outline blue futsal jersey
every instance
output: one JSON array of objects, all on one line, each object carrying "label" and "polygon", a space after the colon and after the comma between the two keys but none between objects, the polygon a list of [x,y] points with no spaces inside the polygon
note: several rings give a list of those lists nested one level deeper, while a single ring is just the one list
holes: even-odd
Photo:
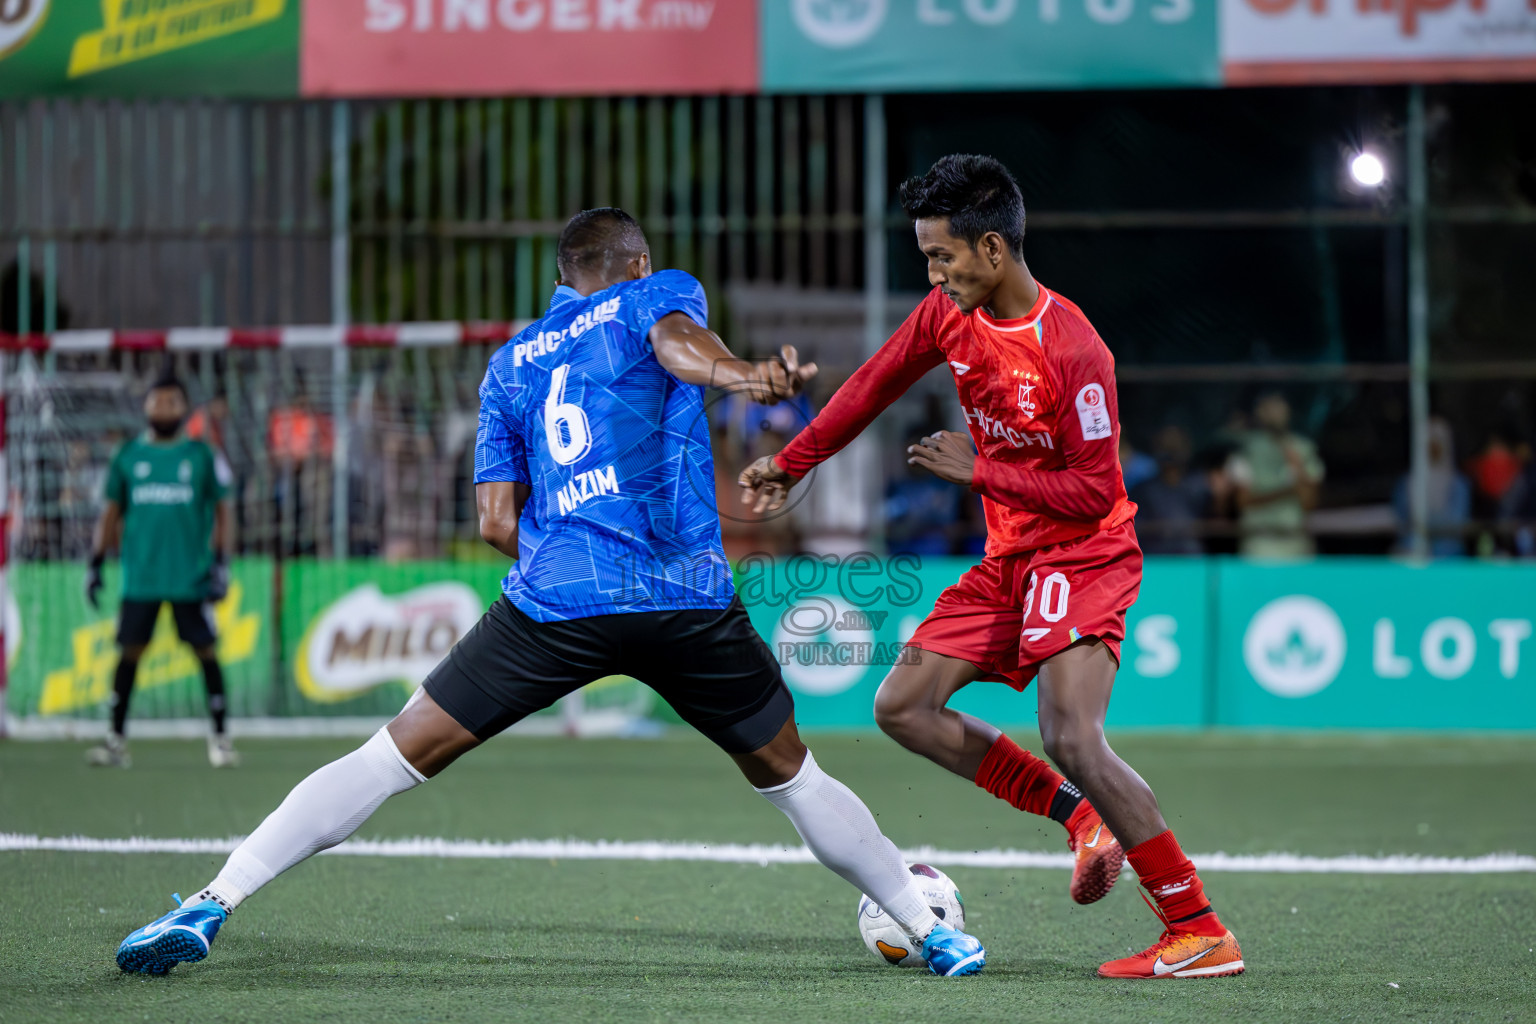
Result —
[{"label": "blue futsal jersey", "polygon": [[570,287],[558,286],[544,316],[493,354],[481,387],[475,482],[516,481],[532,486],[519,522],[519,558],[503,581],[504,594],[532,619],[552,621],[619,613],[727,607],[735,596],[715,505],[713,461],[702,387],[679,381],[658,363],[648,339],[654,323],[678,311],[707,326],[707,302],[700,283],[682,271],[666,270],[583,297]]}]

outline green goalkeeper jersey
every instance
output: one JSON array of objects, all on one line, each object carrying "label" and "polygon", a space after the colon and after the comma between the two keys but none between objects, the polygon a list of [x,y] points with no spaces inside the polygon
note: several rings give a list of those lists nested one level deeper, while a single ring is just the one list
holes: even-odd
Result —
[{"label": "green goalkeeper jersey", "polygon": [[105,486],[105,498],[118,504],[123,516],[121,551],[123,570],[123,596],[125,600],[189,602],[205,600],[212,561],[212,534],[216,504],[228,494],[213,448],[203,442],[180,437],[164,442],[147,435],[125,442],[112,459]]}]

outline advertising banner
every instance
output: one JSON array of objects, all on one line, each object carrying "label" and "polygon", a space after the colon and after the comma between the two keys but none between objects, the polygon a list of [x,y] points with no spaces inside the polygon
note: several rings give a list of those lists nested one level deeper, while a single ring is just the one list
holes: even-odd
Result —
[{"label": "advertising banner", "polygon": [[758,84],[757,3],[752,0],[335,0],[307,4],[302,47],[302,82],[305,95],[351,96],[672,94],[756,91]]},{"label": "advertising banner", "polygon": [[[115,564],[108,566],[101,610],[92,609],[83,597],[84,565],[64,563],[20,563],[8,568],[12,602],[6,630],[8,677],[6,709],[17,718],[94,719],[107,715],[118,652],[116,641],[117,609],[118,577]],[[232,563],[230,591],[214,610],[230,714],[241,717],[266,714],[273,668],[269,624],[272,596],[272,562],[264,559],[240,559]],[[206,702],[200,667],[191,650],[178,639],[168,605],[163,607],[151,642],[139,666],[132,706],[133,717],[174,718],[202,717]]]},{"label": "advertising banner", "polygon": [[187,96],[292,97],[298,92],[298,43],[301,0],[0,0],[0,96],[59,94]]},{"label": "advertising banner", "polygon": [[284,566],[283,636],[293,689],[285,694],[289,713],[312,715],[393,715],[419,683],[476,621],[499,593],[499,582],[506,570],[503,563],[419,562],[387,563],[370,560],[340,562],[298,561]]},{"label": "advertising banner", "polygon": [[1221,0],[1221,48],[1225,80],[1230,84],[1297,84],[1511,79],[1536,77],[1536,0]]},{"label": "advertising banner", "polygon": [[[500,595],[507,564],[499,560],[479,562],[432,561],[392,563],[370,560],[340,562],[293,562],[284,568],[283,639],[289,671],[279,700],[286,715],[391,717],[429,673]],[[563,709],[550,709],[548,716],[566,715],[569,731],[634,734],[656,716],[669,723],[680,722],[649,689],[627,677],[615,676],[594,681]]]},{"label": "advertising banner", "polygon": [[[1414,567],[1377,559],[1332,559],[1292,565],[1265,565],[1225,559],[1149,558],[1140,598],[1131,611],[1108,722],[1114,728],[1536,729],[1536,566],[1467,562]],[[215,610],[231,708],[234,716],[390,716],[499,594],[502,562],[291,561],[281,568],[281,634],[273,633],[274,565],[269,559],[236,560],[231,591]],[[968,559],[858,556],[744,559],[737,567],[737,589],[795,696],[798,721],[807,728],[871,728],[875,691],[898,658],[920,657],[902,646],[942,592],[973,563]],[[81,565],[24,563],[11,567],[12,600],[6,612],[9,713],[21,720],[101,719],[107,712],[117,654],[115,600],[95,612],[83,601]],[[198,719],[205,713],[200,670],[165,610],[139,672],[134,717]],[[641,724],[680,721],[646,687],[617,675],[597,682],[561,711],[573,731],[637,732]],[[996,683],[975,683],[957,695],[954,706],[1002,726],[1034,728],[1037,696]],[[113,594],[117,576],[110,565],[106,593]],[[1068,597],[1061,628],[1072,625]]]},{"label": "advertising banner", "polygon": [[[391,715],[499,593],[501,563],[418,562],[389,564],[362,560],[344,563],[297,562],[285,567],[284,645],[294,685],[285,698],[287,713],[311,715]],[[737,586],[754,624],[771,648],[796,699],[798,721],[805,727],[868,727],[871,723],[874,692],[901,652],[902,645],[942,591],[974,563],[967,559],[864,556],[846,558],[747,559],[737,567]],[[1157,564],[1130,619],[1111,721],[1117,725],[1195,727],[1205,715],[1207,564],[1197,561],[1174,560]],[[956,705],[1003,725],[1035,722],[1034,696],[991,683],[972,686]],[[584,692],[584,715],[612,706],[644,711],[670,723],[678,721],[665,704],[631,681],[616,676]]]},{"label": "advertising banner", "polygon": [[1219,567],[1220,652],[1216,666],[1215,725],[1334,728],[1536,729],[1536,572],[1530,566],[1440,563],[1420,568],[1374,560],[1336,559],[1289,567],[1223,562]]},{"label": "advertising banner", "polygon": [[1216,0],[822,0],[765,0],[763,7],[763,87],[765,91],[906,92],[1220,84]]},{"label": "advertising banner", "polygon": [[[795,697],[797,721],[807,727],[863,727],[871,724],[875,691],[898,657],[921,656],[901,648],[942,592],[974,563],[968,559],[857,555],[842,559],[805,557],[773,561],[743,561],[737,572],[738,590],[758,631],[769,644]],[[1131,617],[1109,721],[1114,726],[1196,727],[1204,721],[1207,645],[1207,564],[1196,560],[1153,560]],[[960,693],[953,706],[999,725],[1035,725],[1036,697],[1031,689],[1021,694],[1001,683],[975,683]],[[1070,599],[1062,628],[1070,628]]]}]

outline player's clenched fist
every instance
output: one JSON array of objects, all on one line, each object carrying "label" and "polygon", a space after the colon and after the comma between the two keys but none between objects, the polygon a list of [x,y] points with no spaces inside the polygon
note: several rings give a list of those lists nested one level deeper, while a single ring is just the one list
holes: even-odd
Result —
[{"label": "player's clenched fist", "polygon": [[759,386],[748,388],[748,395],[759,404],[773,404],[800,394],[808,382],[816,375],[818,368],[814,362],[801,365],[796,348],[789,345],[783,345],[778,358],[760,361],[757,375]]},{"label": "player's clenched fist", "polygon": [[750,506],[754,514],[775,511],[782,506],[788,495],[789,489],[799,480],[780,467],[772,456],[763,456],[744,469],[737,480],[742,489],[742,504]]},{"label": "player's clenched fist", "polygon": [[973,479],[976,455],[969,436],[952,431],[940,431],[921,439],[919,443],[908,447],[909,464],[921,466],[947,482],[969,486]]}]

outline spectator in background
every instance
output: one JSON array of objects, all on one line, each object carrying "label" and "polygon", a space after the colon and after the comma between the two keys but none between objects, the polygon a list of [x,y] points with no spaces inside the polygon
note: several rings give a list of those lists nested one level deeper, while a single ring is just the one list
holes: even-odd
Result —
[{"label": "spectator in background", "polygon": [[274,460],[287,464],[293,464],[316,458],[330,459],[334,443],[334,430],[331,417],[315,410],[303,382],[299,380],[291,404],[271,410],[269,415],[268,432],[268,450]]},{"label": "spectator in background", "polygon": [[58,555],[66,559],[82,558],[88,555],[98,510],[99,497],[104,491],[107,468],[96,460],[90,442],[77,438],[68,443],[58,503],[63,530]]},{"label": "spectator in background", "polygon": [[888,488],[884,505],[889,553],[910,553],[920,555],[948,555],[954,552],[961,527],[961,500],[964,492],[924,469],[909,465],[904,476],[892,481]]},{"label": "spectator in background", "polygon": [[1467,469],[1475,489],[1474,512],[1479,519],[1496,520],[1510,518],[1521,496],[1518,484],[1523,473],[1524,449],[1504,432],[1496,430],[1489,435],[1481,451],[1468,461]]},{"label": "spectator in background", "polygon": [[1495,429],[1488,437],[1483,447],[1465,466],[1473,488],[1472,513],[1479,526],[1474,549],[1479,555],[1488,556],[1500,551],[1518,551],[1520,544],[1518,527],[1513,522],[1525,500],[1525,466],[1530,454],[1529,447],[1518,441],[1513,431]]},{"label": "spectator in background", "polygon": [[1522,496],[1519,506],[1514,510],[1517,520],[1514,537],[1516,554],[1524,558],[1536,557],[1536,457],[1527,462],[1526,469],[1522,483]]},{"label": "spectator in background", "polygon": [[[1465,554],[1465,532],[1470,521],[1472,497],[1470,482],[1456,468],[1451,427],[1442,417],[1432,417],[1428,425],[1428,509],[1429,553],[1436,558],[1460,557]],[[1402,477],[1395,489],[1393,503],[1400,525],[1398,551],[1406,553],[1413,552],[1411,509],[1412,471]]]},{"label": "spectator in background", "polygon": [[1158,460],[1147,454],[1139,452],[1134,448],[1126,434],[1122,432],[1119,443],[1118,456],[1121,467],[1124,484],[1128,492],[1156,476],[1159,471]]},{"label": "spectator in background", "polygon": [[[904,461],[902,468],[888,477],[882,512],[886,525],[886,540],[889,552],[939,556],[957,553],[963,548],[968,527],[963,506],[965,492]],[[930,392],[924,396],[921,416],[906,425],[902,436],[917,439],[948,428],[950,424],[944,400],[939,394]]]},{"label": "spectator in background", "polygon": [[1153,452],[1157,472],[1130,490],[1130,498],[1138,504],[1138,533],[1143,551],[1149,554],[1197,555],[1202,553],[1201,535],[1203,522],[1210,514],[1211,490],[1203,475],[1190,473],[1192,447],[1188,434],[1177,425],[1167,425],[1160,431],[1154,441]]},{"label": "spectator in background", "polygon": [[1254,407],[1254,429],[1248,432],[1227,463],[1226,472],[1232,484],[1239,521],[1239,552],[1247,557],[1272,558],[1293,558],[1309,556],[1315,548],[1306,527],[1306,515],[1317,503],[1318,487],[1324,476],[1324,467],[1312,441],[1290,431],[1290,406],[1279,392],[1260,396]]},{"label": "spectator in background", "polygon": [[287,553],[306,555],[330,554],[330,531],[327,527],[333,474],[334,424],[331,417],[314,409],[304,381],[301,377],[295,383],[293,399],[289,404],[272,409],[267,423],[267,449],[274,468],[273,494],[278,514],[276,530],[280,546]]},{"label": "spectator in background", "polygon": [[740,489],[734,467],[779,450],[808,423],[813,414],[806,394],[772,406],[759,405],[740,393],[727,391],[708,409],[712,422],[712,445],[714,453],[717,509],[721,511],[722,543],[729,559],[735,560],[754,553],[789,555],[800,551],[801,539],[794,515],[786,513],[756,515],[740,504]]},{"label": "spectator in background", "polygon": [[232,552],[240,552],[239,526],[244,520],[239,510],[243,504],[242,497],[244,480],[236,476],[225,444],[231,422],[227,396],[220,390],[208,402],[194,410],[183,430],[190,439],[205,441],[214,451],[215,469],[219,479],[229,491],[236,512],[231,518],[231,535],[227,539],[227,547]]}]

